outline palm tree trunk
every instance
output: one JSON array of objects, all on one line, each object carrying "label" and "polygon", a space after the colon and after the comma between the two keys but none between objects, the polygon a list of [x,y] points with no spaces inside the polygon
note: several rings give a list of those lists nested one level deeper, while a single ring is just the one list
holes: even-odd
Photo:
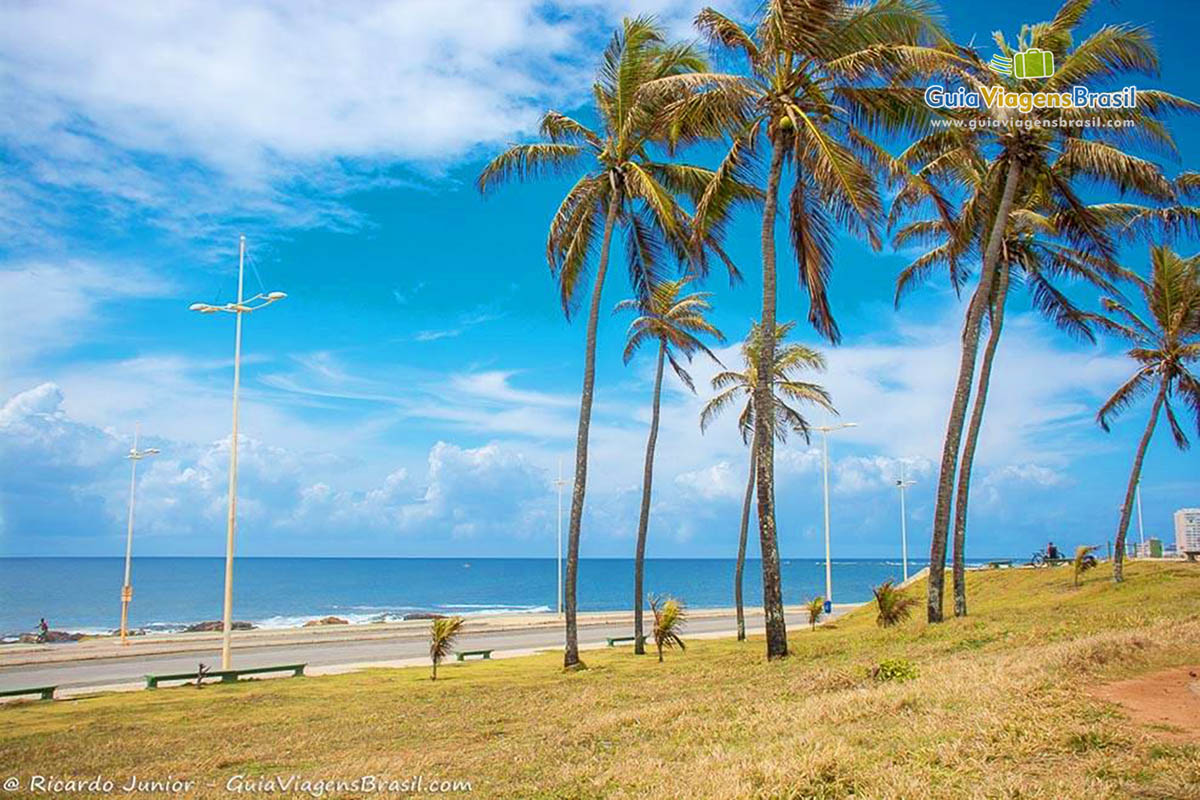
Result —
[{"label": "palm tree trunk", "polygon": [[737,641],[745,641],[745,625],[743,599],[743,579],[750,512],[755,484],[756,460],[756,451],[752,442],[750,450],[749,469],[742,513],[737,560],[735,568],[735,601],[737,624]]},{"label": "palm tree trunk", "polygon": [[564,656],[564,668],[571,669],[580,667],[577,633],[577,601],[576,597],[580,533],[586,486],[590,421],[594,395],[596,337],[603,285],[609,259],[611,239],[621,201],[621,188],[614,175],[611,179],[613,185],[604,230],[599,261],[593,288],[586,333],[585,363],[576,446],[576,465],[569,524],[567,561],[564,585],[565,601],[564,605],[566,626]]},{"label": "palm tree trunk", "polygon": [[1113,567],[1113,581],[1123,582],[1123,566],[1126,535],[1134,502],[1136,489],[1142,467],[1144,456],[1156,426],[1157,418],[1166,396],[1167,384],[1164,380],[1151,410],[1150,417],[1137,449],[1120,517],[1115,543]]},{"label": "palm tree trunk", "polygon": [[755,431],[757,499],[763,581],[763,597],[768,659],[779,659],[787,656],[787,640],[783,606],[774,501],[773,426],[773,404],[771,379],[774,365],[776,312],[776,272],[775,227],[779,186],[784,152],[782,138],[774,136],[763,211],[762,236],[763,265],[762,336],[759,368],[753,394],[755,406]]},{"label": "palm tree trunk", "polygon": [[1000,339],[1010,278],[1009,269],[1006,264],[1000,265],[990,319],[990,331],[981,362],[973,406],[962,451],[954,509],[955,519],[952,565],[955,607],[955,616],[967,616],[965,581],[965,533],[972,467],[988,393],[993,361]]},{"label": "palm tree trunk", "polygon": [[1002,196],[984,256],[979,286],[968,307],[963,329],[960,365],[942,453],[931,543],[927,601],[927,617],[929,622],[942,622],[946,555],[950,521],[951,503],[960,444],[974,375],[982,317],[991,297],[1005,228],[1021,173],[1020,161],[1011,157]]},{"label": "palm tree trunk", "polygon": [[651,423],[645,453],[642,497],[636,547],[634,585],[634,628],[635,638],[634,653],[640,655],[645,654],[643,627],[643,602],[644,558],[650,509],[654,455],[659,425],[661,389],[666,351],[666,340],[660,340],[653,394]]}]

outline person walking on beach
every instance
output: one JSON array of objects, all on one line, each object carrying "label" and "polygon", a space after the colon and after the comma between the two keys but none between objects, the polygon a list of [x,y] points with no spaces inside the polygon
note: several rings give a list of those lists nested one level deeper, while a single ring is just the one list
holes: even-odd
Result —
[{"label": "person walking on beach", "polygon": [[38,643],[45,643],[48,637],[49,627],[44,617],[41,617],[38,627],[38,634],[37,639]]},{"label": "person walking on beach", "polygon": [[1047,559],[1056,559],[1060,558],[1060,555],[1058,549],[1052,541],[1049,541],[1047,548]]}]

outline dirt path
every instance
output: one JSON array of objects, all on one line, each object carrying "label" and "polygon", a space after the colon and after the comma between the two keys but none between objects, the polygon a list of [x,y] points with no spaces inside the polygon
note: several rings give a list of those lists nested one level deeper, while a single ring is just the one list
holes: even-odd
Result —
[{"label": "dirt path", "polygon": [[1094,693],[1096,697],[1120,705],[1136,723],[1156,728],[1163,737],[1180,742],[1200,741],[1200,666],[1174,668],[1128,680],[1111,683],[1098,688]]}]

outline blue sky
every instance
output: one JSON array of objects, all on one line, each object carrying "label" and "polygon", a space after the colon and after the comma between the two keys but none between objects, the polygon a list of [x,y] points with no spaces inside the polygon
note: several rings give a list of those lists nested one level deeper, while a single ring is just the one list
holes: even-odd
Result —
[{"label": "blue sky", "polygon": [[[637,3],[432,0],[406,3],[8,3],[0,18],[0,252],[0,555],[105,555],[122,551],[132,427],[140,419],[145,443],[164,451],[141,471],[136,552],[145,555],[214,555],[223,551],[233,320],[186,312],[191,301],[229,300],[235,289],[237,234],[249,238],[248,286],[288,291],[289,299],[245,321],[239,552],[248,555],[553,555],[556,464],[572,462],[584,325],[564,320],[543,257],[545,227],[565,184],[512,187],[484,201],[471,185],[483,162],[506,142],[529,137],[543,108],[581,109],[602,41],[624,13],[651,12],[682,37],[699,4],[653,0]],[[909,494],[911,553],[927,553],[933,482],[955,363],[962,306],[936,281],[893,310],[891,285],[908,257],[842,239],[831,292],[846,342],[826,351],[830,369],[823,378],[844,418],[861,425],[832,439],[834,554],[888,557],[899,551],[895,475],[901,458],[918,484]],[[1010,313],[977,464],[969,554],[1026,554],[1050,539],[1065,545],[1108,540],[1146,407],[1132,409],[1107,436],[1093,424],[1094,409],[1129,371],[1114,342],[1081,346],[1054,332],[1018,300]],[[699,397],[668,379],[649,550],[651,556],[733,556],[747,457],[730,420],[701,435],[696,421],[712,366],[695,363]],[[648,354],[623,367],[620,356],[627,318],[603,316],[584,556],[631,556],[652,376]],[[1149,25],[1161,50],[1163,76],[1142,82],[1197,99],[1191,2],[1099,3],[1085,30],[1113,20]],[[779,520],[785,557],[821,554],[820,458],[817,449],[795,440],[778,452]],[[1147,534],[1167,537],[1174,508],[1200,504],[1196,455],[1178,452],[1161,432],[1152,443],[1143,482]],[[736,342],[759,308],[757,222],[747,214],[730,231],[730,251],[748,278],[740,288],[713,279],[715,323]],[[1001,3],[948,3],[950,30],[988,52],[991,31],[1049,17],[1054,2]],[[1174,125],[1184,166],[1200,166],[1200,141],[1191,122]],[[780,318],[803,319],[807,307],[785,272]],[[606,309],[629,293],[619,270],[605,291]],[[1141,268],[1145,253],[1131,249],[1126,263]],[[736,364],[732,345],[718,354]]]}]

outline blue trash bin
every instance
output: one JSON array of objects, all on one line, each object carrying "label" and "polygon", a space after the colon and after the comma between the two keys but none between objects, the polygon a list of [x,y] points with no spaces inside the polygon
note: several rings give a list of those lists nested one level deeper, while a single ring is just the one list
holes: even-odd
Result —
[{"label": "blue trash bin", "polygon": [[829,600],[825,600],[824,605],[824,612],[827,614],[831,612],[832,608],[832,602]]}]

